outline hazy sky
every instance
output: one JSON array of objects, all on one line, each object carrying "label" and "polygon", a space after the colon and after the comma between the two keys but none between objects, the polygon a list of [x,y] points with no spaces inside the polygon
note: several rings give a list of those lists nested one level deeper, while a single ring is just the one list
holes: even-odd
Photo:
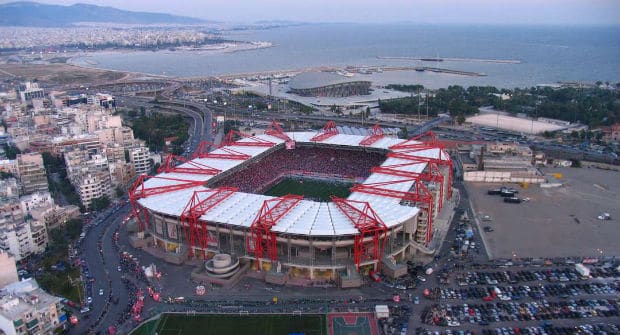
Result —
[{"label": "hazy sky", "polygon": [[[126,10],[161,12],[229,22],[250,22],[260,20],[288,20],[314,22],[392,22],[407,21],[425,23],[527,24],[620,24],[620,0],[80,0],[42,0],[38,2],[61,4],[72,4],[78,2],[110,6]],[[12,1],[0,0],[0,4]]]}]

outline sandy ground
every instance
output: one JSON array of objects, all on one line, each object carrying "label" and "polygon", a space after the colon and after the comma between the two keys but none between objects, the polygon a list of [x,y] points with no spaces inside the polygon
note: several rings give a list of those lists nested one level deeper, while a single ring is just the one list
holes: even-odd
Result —
[{"label": "sandy ground", "polygon": [[546,131],[555,131],[564,128],[564,127],[548,123],[537,121],[532,122],[531,120],[525,119],[504,115],[490,114],[481,114],[476,116],[469,117],[465,120],[467,122],[479,125],[504,129],[520,132],[537,134]]},{"label": "sandy ground", "polygon": [[[487,195],[487,190],[501,185],[497,184],[475,183],[468,183],[469,196],[479,216],[488,215],[492,218],[491,222],[480,222],[482,226],[488,225],[494,228],[493,232],[483,233],[493,258],[530,257],[597,256],[620,256],[620,192],[620,173],[590,168],[577,169],[571,168],[554,169],[544,170],[551,182],[563,182],[564,186],[557,188],[545,189],[532,185],[527,189],[523,189],[516,185],[505,185],[520,189],[519,198],[530,197],[531,201],[519,204],[504,203],[500,197]],[[612,221],[597,220],[597,216],[606,211],[611,214]],[[557,172],[564,174],[562,180],[555,180],[551,174]]]},{"label": "sandy ground", "polygon": [[66,64],[0,64],[0,80],[37,80],[41,82],[58,85],[84,85],[117,81],[122,80],[129,80],[133,77],[140,74],[129,73],[118,71],[102,70],[93,68],[89,68]]}]

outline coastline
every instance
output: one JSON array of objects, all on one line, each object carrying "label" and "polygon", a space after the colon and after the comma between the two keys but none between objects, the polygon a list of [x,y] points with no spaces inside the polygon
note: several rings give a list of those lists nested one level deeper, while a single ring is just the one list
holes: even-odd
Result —
[{"label": "coastline", "polygon": [[76,53],[67,57],[66,64],[89,67],[95,67],[99,63],[88,58],[95,54],[122,54],[145,53],[161,53],[168,54],[193,53],[203,55],[211,55],[225,53],[233,53],[257,50],[261,49],[270,48],[274,46],[272,42],[256,41],[250,42],[228,42],[202,46],[197,48],[191,47],[181,47],[153,50],[131,49],[107,49]]}]

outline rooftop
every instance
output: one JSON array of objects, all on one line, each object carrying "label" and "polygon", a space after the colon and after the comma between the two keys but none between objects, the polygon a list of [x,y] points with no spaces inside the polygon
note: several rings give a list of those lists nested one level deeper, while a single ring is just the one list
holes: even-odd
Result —
[{"label": "rooftop", "polygon": [[332,85],[350,82],[357,82],[362,80],[360,80],[343,76],[330,72],[304,72],[292,78],[289,82],[289,87],[292,89],[308,89]]},{"label": "rooftop", "polygon": [[[355,235],[358,231],[348,218],[344,216],[334,203],[322,203],[303,199],[273,227],[273,231],[290,234],[320,236]],[[201,220],[242,227],[250,227],[264,201],[275,197],[249,193],[237,192],[203,214]],[[401,205],[399,199],[353,191],[347,199],[357,201],[368,202],[388,228],[395,226],[415,216],[420,210],[415,207]],[[195,191],[207,189],[203,185],[191,188],[151,196],[138,200],[141,205],[159,213],[174,216],[180,216]],[[387,174],[372,173],[362,184],[391,182],[405,180],[397,183],[384,185],[382,187],[400,191],[409,191],[415,181],[406,178]],[[320,143],[358,148],[364,136],[338,134]],[[383,162],[382,166],[399,166],[395,169],[410,172],[422,172],[426,167],[426,163],[399,165],[412,162],[407,160],[390,157]],[[228,170],[244,162],[240,160],[231,160],[207,158],[193,161],[224,171]],[[208,175],[177,173],[161,173],[159,177],[206,182],[214,176]],[[254,157],[268,150],[268,147],[257,147],[237,146],[233,145],[226,148]],[[369,147],[388,150],[390,147],[405,141],[397,138],[384,137]],[[317,132],[290,132],[286,134],[298,143],[314,143],[310,140]],[[145,182],[145,187],[157,187],[183,183],[177,180],[154,178]],[[446,153],[437,148],[415,152],[416,156],[433,158],[448,157]],[[282,139],[266,135],[257,135],[258,138],[278,144],[283,143]],[[211,194],[202,192],[200,199],[204,199]],[[217,149],[211,153],[224,153],[223,149]],[[179,166],[191,167],[187,163]],[[249,139],[243,139],[239,141],[252,141]]]}]

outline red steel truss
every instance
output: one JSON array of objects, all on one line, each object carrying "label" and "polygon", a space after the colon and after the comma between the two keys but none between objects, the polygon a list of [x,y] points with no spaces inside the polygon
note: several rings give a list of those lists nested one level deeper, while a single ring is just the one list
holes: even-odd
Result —
[{"label": "red steel truss", "polygon": [[[232,146],[230,145],[239,146],[265,147],[271,147],[275,145],[275,143],[247,134],[234,130],[230,130],[226,135],[222,142],[221,146]],[[240,141],[236,141],[236,136],[247,139],[251,140],[242,142]]]},{"label": "red steel truss", "polygon": [[[132,207],[133,213],[138,222],[140,231],[142,231],[146,228],[148,228],[148,211],[143,211],[144,215],[144,222],[139,215],[139,207],[138,200],[144,198],[151,196],[180,190],[204,185],[203,181],[186,180],[175,178],[171,178],[159,176],[149,176],[143,173],[134,184],[129,191],[129,199]],[[179,182],[165,186],[147,187],[143,183],[148,179],[155,179]]]},{"label": "red steel truss", "polygon": [[291,141],[291,138],[287,135],[286,134],[280,126],[275,120],[273,120],[269,127],[265,130],[265,134],[279,138],[285,141]]},{"label": "red steel truss", "polygon": [[[387,227],[381,219],[367,202],[349,200],[332,196],[332,201],[340,210],[353,224],[360,233],[354,237],[354,261],[359,271],[362,261],[371,260],[377,261],[377,270],[380,269],[385,246],[385,241],[388,231]],[[364,243],[369,237],[372,243]]]},{"label": "red steel truss", "polygon": [[379,124],[376,124],[371,130],[370,134],[363,139],[361,140],[359,144],[363,146],[369,146],[373,144],[381,139],[385,136],[382,129]]},{"label": "red steel truss", "polygon": [[[441,211],[443,204],[444,178],[439,169],[438,165],[434,162],[409,162],[411,163],[396,164],[373,167],[370,172],[384,174],[408,178],[418,179],[429,182],[439,183],[439,199],[438,210]],[[426,164],[426,169],[421,173],[402,170],[400,168],[419,164]]]},{"label": "red steel truss", "polygon": [[[388,153],[388,157],[398,158],[413,161],[432,163],[436,164],[438,166],[448,166],[448,199],[452,196],[453,166],[451,158],[446,154],[444,146],[442,144],[437,138],[432,131],[426,133],[412,138],[389,148],[392,152]],[[436,149],[438,153],[438,158],[433,158],[423,157],[418,154],[421,152]],[[431,139],[423,142],[418,141],[423,138],[429,138]]]},{"label": "red steel truss", "polygon": [[220,187],[220,188],[200,190],[194,191],[193,195],[180,216],[180,221],[183,227],[185,239],[189,245],[189,254],[191,258],[194,254],[194,247],[198,246],[204,249],[212,242],[207,229],[206,222],[199,221],[200,217],[214,207],[234,194],[239,189],[232,187]]},{"label": "red steel truss", "polygon": [[277,255],[276,234],[270,230],[274,225],[300,202],[303,198],[303,196],[289,194],[281,197],[265,200],[250,228],[250,232],[251,236],[246,240],[246,250],[250,253],[254,254],[257,260],[264,257],[262,256],[265,250],[268,258],[272,261],[277,260]]},{"label": "red steel truss", "polygon": [[192,159],[201,158],[214,158],[219,159],[242,160],[246,160],[252,157],[247,154],[241,153],[232,149],[224,147],[220,147],[219,150],[225,153],[219,153],[209,152],[209,148],[215,146],[213,143],[203,140],[197,149],[192,156]]},{"label": "red steel truss", "polygon": [[[181,156],[177,156],[170,153],[157,171],[159,173],[170,173],[174,172],[178,173],[195,174],[211,175],[215,175],[221,172],[221,170],[216,169],[195,161],[191,161]],[[177,165],[177,163],[186,164],[182,167]]]},{"label": "red steel truss", "polygon": [[328,121],[321,132],[320,132],[310,139],[310,141],[316,142],[320,142],[327,139],[332,137],[338,134],[338,130],[334,121]]},{"label": "red steel truss", "polygon": [[[375,183],[363,184],[356,184],[351,189],[352,192],[359,192],[376,195],[394,198],[419,204],[421,203],[426,204],[426,208],[420,208],[427,212],[427,218],[426,243],[429,243],[432,236],[433,214],[433,196],[419,178],[407,178],[398,180]],[[385,186],[413,182],[412,185],[408,191],[401,191],[388,188]]]},{"label": "red steel truss", "polygon": [[204,140],[202,140],[197,148],[194,152],[191,157],[192,159],[199,158],[205,158],[203,157],[209,154],[209,150],[214,144],[211,142]]}]

